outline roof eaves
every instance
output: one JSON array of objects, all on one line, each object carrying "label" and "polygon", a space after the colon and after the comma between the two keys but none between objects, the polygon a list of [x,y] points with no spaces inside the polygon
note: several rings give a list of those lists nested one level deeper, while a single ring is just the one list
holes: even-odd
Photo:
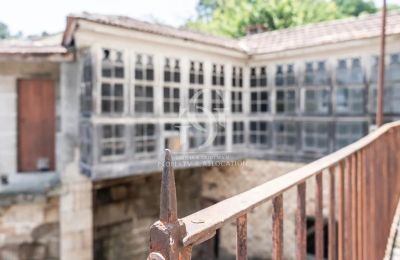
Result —
[{"label": "roof eaves", "polygon": [[[148,22],[140,21],[127,17],[121,17],[119,18],[129,19],[150,27],[154,27],[155,28],[144,28],[140,26],[127,25],[121,22],[116,22],[111,19],[106,19],[106,17],[92,17],[88,14],[84,13],[85,14],[73,14],[68,16],[67,28],[64,34],[63,43],[64,45],[68,44],[71,40],[74,29],[76,26],[76,20],[82,20],[107,25],[114,26],[126,29],[134,30],[143,32],[150,33],[172,38],[179,39],[186,41],[195,42],[199,43],[232,50],[241,52],[247,55],[248,48],[239,40],[206,34],[185,29],[177,28],[171,26],[165,25],[153,24]],[[179,33],[185,34],[184,33],[193,35],[193,37],[189,37],[185,35],[180,36]],[[172,30],[176,33],[167,33],[168,30]],[[204,37],[209,39],[199,39],[196,37]],[[162,28],[166,28],[167,30],[162,31]],[[114,19],[118,19],[118,17],[113,17]],[[155,27],[158,27],[156,30]]]}]

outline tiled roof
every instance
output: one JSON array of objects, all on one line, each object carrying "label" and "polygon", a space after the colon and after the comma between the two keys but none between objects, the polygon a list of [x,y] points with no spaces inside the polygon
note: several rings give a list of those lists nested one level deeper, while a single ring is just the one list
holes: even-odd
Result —
[{"label": "tiled roof", "polygon": [[0,41],[0,54],[25,54],[29,55],[30,54],[35,55],[35,54],[39,55],[54,54],[67,54],[68,50],[64,47],[60,45],[45,45],[23,44],[16,44],[18,45],[10,44],[2,44]]},{"label": "tiled roof", "polygon": [[[238,40],[230,39],[173,27],[140,21],[129,17],[83,13],[84,14],[70,15],[69,19],[81,19],[114,26],[161,35],[184,40],[231,49],[252,54],[272,53],[289,50],[316,46],[347,41],[377,37],[380,35],[381,18],[380,14],[376,14],[354,18],[325,22],[281,30],[262,33],[245,37]],[[60,45],[55,45],[31,43],[24,43],[0,41],[0,54],[5,55],[19,54],[22,55],[36,55],[67,54],[68,50],[64,47]],[[387,35],[400,34],[400,12],[390,12],[387,17]]]},{"label": "tiled roof", "polygon": [[[317,46],[321,45],[368,38],[377,37],[380,35],[381,25],[381,14],[376,14],[347,19],[318,23],[287,29],[268,32],[248,36],[242,39],[243,43],[247,46],[251,54],[257,54],[270,53],[302,48]],[[394,34],[400,34],[400,12],[392,12],[387,14],[387,24],[386,31],[387,35]]]},{"label": "tiled roof", "polygon": [[[293,28],[274,31],[248,36],[238,40],[230,39],[173,27],[169,26],[140,21],[129,17],[83,13],[68,16],[71,19],[81,19],[104,24],[171,37],[231,49],[254,54],[270,53],[334,43],[376,37],[380,36],[381,14],[365,15],[358,17],[306,25]],[[400,12],[389,12],[387,18],[387,34],[400,34]]]},{"label": "tiled roof", "polygon": [[68,17],[73,18],[91,21],[103,24],[115,26],[144,32],[153,33],[159,35],[186,40],[220,47],[241,51],[243,51],[239,41],[232,39],[223,37],[215,36],[186,29],[181,28],[177,28],[170,26],[151,23],[138,20],[130,17],[123,16],[107,15],[85,13],[79,14],[73,14]]},{"label": "tiled roof", "polygon": [[18,40],[12,39],[14,40],[8,40],[0,41],[0,62],[15,60],[13,61],[50,61],[57,62],[73,60],[73,53],[68,51],[68,49],[63,46],[59,45],[47,44],[41,44],[29,41],[24,41]]}]

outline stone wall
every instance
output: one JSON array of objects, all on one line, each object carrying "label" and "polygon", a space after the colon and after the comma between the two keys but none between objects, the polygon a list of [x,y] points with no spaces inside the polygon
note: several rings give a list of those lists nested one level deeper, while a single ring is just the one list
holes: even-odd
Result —
[{"label": "stone wall", "polygon": [[[94,193],[94,260],[106,260],[145,259],[148,253],[149,228],[154,221],[158,219],[159,209],[160,174],[156,173],[151,175],[116,181],[106,181],[95,184]],[[228,167],[206,167],[189,170],[180,170],[175,172],[176,180],[179,216],[183,217],[202,208],[235,195],[302,166],[302,163],[295,163],[268,161],[247,160],[240,165]],[[252,259],[263,258],[271,253],[271,205],[268,203],[256,209],[249,216],[248,234],[249,238],[249,255]],[[294,216],[296,205],[296,191],[292,190],[284,194],[285,234],[285,256],[290,259],[293,257],[295,247],[294,240]],[[219,237],[219,247],[220,255],[226,259],[233,259],[236,246],[236,226],[232,223],[221,230]],[[212,249],[205,244],[194,248],[194,259],[205,259],[210,260],[208,251]],[[307,195],[308,201],[312,202],[314,194],[313,181],[308,184]],[[312,215],[314,211],[313,204],[309,203],[307,213]]]},{"label": "stone wall", "polygon": [[[149,228],[154,221],[158,219],[159,212],[160,172],[149,175],[133,177],[125,179],[100,182],[93,185],[93,207],[90,202],[90,183],[81,181],[68,182],[64,179],[60,204],[58,196],[20,196],[1,200],[6,201],[0,209],[0,260],[40,260],[71,259],[72,253],[79,259],[92,259],[103,260],[145,259],[148,253]],[[202,208],[252,188],[301,166],[302,164],[285,162],[246,160],[240,165],[225,167],[206,167],[188,170],[175,171],[176,179],[179,217],[183,217]],[[252,211],[248,218],[248,250],[250,259],[265,258],[271,254],[271,203],[269,202]],[[284,194],[284,240],[285,258],[292,259],[295,251],[294,236],[294,224],[296,204],[296,193],[294,188]],[[222,228],[219,234],[219,252],[222,259],[233,259],[236,246],[236,231],[235,222]],[[307,182],[307,216],[314,216],[314,179]],[[194,248],[194,259],[208,259],[214,243],[210,242]],[[92,218],[93,224],[82,225]],[[58,249],[61,236],[62,250]],[[324,185],[328,185],[328,180],[324,177]],[[67,180],[77,180],[78,176]],[[325,210],[327,200],[325,195]],[[58,219],[61,211],[62,218]]]},{"label": "stone wall", "polygon": [[62,177],[62,194],[60,198],[60,242],[61,260],[79,259],[80,260],[93,260],[93,212],[92,181],[85,176],[80,174],[78,166],[79,154],[76,150],[75,157],[75,161],[67,165]]},{"label": "stone wall", "polygon": [[[159,210],[161,175],[159,173],[141,177],[136,177],[119,181],[112,181],[97,183],[94,193],[94,259],[99,260],[119,260],[146,259],[148,254],[149,232],[149,227],[159,218]],[[175,172],[179,216],[182,217],[200,209],[201,189],[201,175],[193,170],[181,170]]]},{"label": "stone wall", "polygon": [[[205,169],[198,169],[202,174],[202,197],[212,201],[217,202],[250,189],[272,179],[305,165],[301,163],[297,163],[270,161],[246,160],[241,166],[227,167],[216,167]],[[270,259],[271,256],[272,242],[271,228],[272,224],[272,202],[267,202],[253,210],[248,216],[248,254],[250,259]],[[285,192],[283,197],[284,201],[284,253],[285,259],[295,259],[295,217],[297,193],[295,187]],[[236,251],[236,223],[232,223],[220,229],[219,240],[220,259],[233,259]],[[314,206],[315,196],[315,181],[312,177],[306,184],[306,198],[307,204],[306,213],[308,217],[314,217],[315,210]],[[328,210],[327,198],[328,192],[329,177],[326,173],[323,178],[324,192],[324,215],[327,216]]]},{"label": "stone wall", "polygon": [[59,225],[58,220],[59,216],[58,211],[59,201],[58,197],[35,195],[17,195],[15,196],[1,197],[0,216],[0,260],[54,260],[59,259]]},{"label": "stone wall", "polygon": [[[70,178],[64,178],[60,200],[58,196],[16,196],[2,200],[3,204],[0,208],[0,260],[13,260],[93,259],[106,260],[145,259],[148,253],[149,229],[152,223],[158,219],[159,211],[160,173],[117,180],[112,180],[95,183],[92,188],[83,176],[71,178],[77,169],[68,170]],[[206,167],[188,170],[175,171],[177,192],[179,217],[183,217],[202,208],[252,188],[301,166],[299,163],[247,160],[240,165],[227,167]],[[248,243],[250,259],[265,258],[271,254],[271,203],[267,203],[250,212],[248,220]],[[294,240],[294,217],[296,205],[296,193],[294,188],[284,194],[284,223],[285,255],[286,259],[292,259],[295,247]],[[222,228],[219,234],[219,252],[223,259],[232,259],[236,248],[236,228],[234,223]],[[307,185],[307,211],[311,217],[314,213],[314,181],[310,180]],[[194,248],[195,259],[212,259],[203,253],[213,248],[206,244]],[[324,178],[324,186],[329,182]],[[59,212],[63,215],[59,219]]]}]

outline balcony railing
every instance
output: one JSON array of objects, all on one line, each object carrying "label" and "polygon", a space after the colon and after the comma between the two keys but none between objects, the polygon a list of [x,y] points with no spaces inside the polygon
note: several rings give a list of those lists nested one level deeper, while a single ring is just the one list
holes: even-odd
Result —
[{"label": "balcony railing", "polygon": [[[233,221],[237,223],[237,259],[247,259],[247,216],[251,210],[262,204],[272,200],[273,207],[272,216],[272,259],[283,259],[283,194],[290,188],[297,188],[296,231],[296,259],[306,259],[306,180],[315,179],[315,259],[323,259],[324,236],[323,231],[323,192],[325,188],[329,190],[328,202],[328,249],[329,259],[383,259],[387,250],[387,244],[400,193],[400,122],[387,124],[360,140],[338,151],[282,176],[233,197],[229,198],[181,219],[177,217],[176,193],[170,152],[166,151],[165,163],[162,175],[160,219],[150,229],[150,254],[148,259],[182,260],[191,258],[192,248],[213,237],[217,230]],[[329,174],[329,183],[323,184],[324,174]],[[338,226],[336,233],[336,221]]]}]

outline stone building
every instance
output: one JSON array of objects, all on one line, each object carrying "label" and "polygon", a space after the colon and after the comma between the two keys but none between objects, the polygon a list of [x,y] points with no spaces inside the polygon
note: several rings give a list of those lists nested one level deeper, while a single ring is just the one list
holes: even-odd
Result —
[{"label": "stone building", "polygon": [[[147,253],[148,228],[158,216],[159,172],[164,148],[172,149],[177,170],[177,184],[180,214],[184,215],[288,171],[340,148],[365,135],[374,124],[380,27],[379,14],[315,24],[290,29],[255,34],[235,40],[140,21],[126,17],[82,13],[69,16],[62,39],[46,39],[24,44],[0,43],[0,168],[1,181],[0,238],[0,259],[143,259]],[[400,119],[400,13],[393,12],[388,14],[385,101],[385,121]],[[229,229],[212,242],[213,253],[230,254]],[[259,245],[249,251],[253,257],[264,255],[269,248]],[[225,166],[240,160],[247,165]]]}]

